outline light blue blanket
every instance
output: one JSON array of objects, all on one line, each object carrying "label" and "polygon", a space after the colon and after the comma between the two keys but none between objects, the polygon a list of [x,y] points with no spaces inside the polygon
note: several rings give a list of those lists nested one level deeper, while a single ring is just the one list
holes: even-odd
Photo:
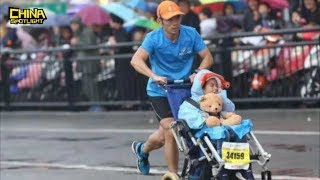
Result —
[{"label": "light blue blanket", "polygon": [[204,133],[209,135],[210,139],[215,140],[223,139],[226,138],[226,132],[229,128],[230,129],[237,135],[239,139],[241,139],[248,133],[252,130],[253,126],[253,124],[251,120],[249,119],[245,119],[240,123],[242,124],[230,126],[223,126],[211,127],[203,126],[203,128],[196,133],[194,137],[198,138],[205,134]]}]

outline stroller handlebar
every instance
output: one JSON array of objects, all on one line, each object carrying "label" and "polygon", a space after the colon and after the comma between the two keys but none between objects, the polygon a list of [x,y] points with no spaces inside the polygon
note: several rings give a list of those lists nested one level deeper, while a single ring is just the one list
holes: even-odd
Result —
[{"label": "stroller handlebar", "polygon": [[173,80],[167,80],[167,83],[165,84],[169,85],[176,84],[180,84],[191,83],[190,79],[188,78],[189,79],[185,79]]}]

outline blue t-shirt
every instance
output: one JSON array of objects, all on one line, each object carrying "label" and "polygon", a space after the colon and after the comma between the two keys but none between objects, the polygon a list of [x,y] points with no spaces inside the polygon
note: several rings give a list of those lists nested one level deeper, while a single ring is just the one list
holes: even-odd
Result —
[{"label": "blue t-shirt", "polygon": [[[207,48],[199,34],[194,28],[181,25],[180,28],[180,33],[178,39],[174,43],[166,37],[165,33],[162,27],[155,30],[147,34],[141,46],[144,49],[149,53],[149,59],[152,71],[157,75],[166,77],[171,80],[178,79],[186,79],[189,77],[193,62],[195,53],[197,53]],[[150,96],[166,96],[165,91],[155,82],[150,78],[149,78],[147,86],[147,94]]]}]

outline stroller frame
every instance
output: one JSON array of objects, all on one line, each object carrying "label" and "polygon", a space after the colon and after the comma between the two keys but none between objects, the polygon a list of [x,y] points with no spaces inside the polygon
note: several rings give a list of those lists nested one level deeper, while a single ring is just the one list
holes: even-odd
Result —
[{"label": "stroller frame", "polygon": [[[185,155],[184,165],[182,170],[181,177],[183,178],[187,175],[188,171],[188,163],[196,163],[206,160],[211,164],[213,164],[212,169],[212,175],[214,179],[221,170],[225,163],[225,161],[221,158],[208,135],[206,134],[199,138],[195,138],[191,131],[184,120],[180,120],[172,123],[170,127],[177,144],[179,151]],[[263,170],[261,174],[262,179],[271,179],[271,172],[268,170],[267,165],[272,155],[264,150],[260,143],[252,131],[246,135],[250,146],[250,163],[257,163]],[[199,162],[192,162],[189,156],[189,149],[186,144],[186,138],[182,135],[184,132],[187,128],[187,134],[191,140],[194,146],[199,148],[204,155],[196,160]],[[255,145],[255,148],[251,147]],[[209,148],[209,152],[207,148]]]},{"label": "stroller frame", "polygon": [[[187,124],[185,120],[178,119],[177,116],[178,106],[182,103],[186,96],[180,94],[184,93],[178,93],[178,100],[178,104],[175,99],[171,99],[172,96],[169,95],[172,88],[186,91],[186,89],[191,87],[185,85],[183,80],[177,80],[175,81],[170,81],[170,85],[166,84],[165,88],[168,95],[168,100],[174,117],[176,121],[171,123],[170,128],[172,132],[176,142],[179,151],[184,154],[184,161],[182,170],[181,174],[181,178],[184,179],[189,172],[192,165],[195,165],[204,161],[207,161],[211,166],[211,171],[212,177],[209,177],[215,179],[225,164],[225,161],[221,158],[208,134],[204,133],[201,137],[197,138],[194,135],[194,134]],[[256,163],[262,168],[261,175],[261,179],[264,180],[266,179],[271,180],[271,172],[268,170],[267,165],[272,155],[265,151],[260,143],[252,131],[250,131],[246,136],[249,144],[250,152],[250,164]],[[187,137],[191,140],[193,148],[197,148],[204,154],[200,157],[192,160],[190,157],[190,150],[187,144]],[[239,179],[243,179],[242,175],[239,172],[234,175]],[[173,96],[177,97],[177,92]]]}]

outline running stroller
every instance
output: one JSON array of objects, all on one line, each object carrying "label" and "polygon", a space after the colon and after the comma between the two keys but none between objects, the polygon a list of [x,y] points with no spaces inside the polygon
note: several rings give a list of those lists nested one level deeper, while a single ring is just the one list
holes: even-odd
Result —
[{"label": "running stroller", "polygon": [[[178,119],[179,106],[183,103],[182,102],[191,96],[191,84],[184,80],[170,80],[165,86],[169,103],[174,117],[176,121],[171,124],[171,128],[179,150],[184,154],[184,161],[181,176],[182,179],[192,179],[194,173],[200,173],[197,179],[218,179],[219,172],[224,168],[227,170],[229,179],[243,179],[236,166],[232,167],[232,162],[233,163],[238,161],[231,161],[227,158],[244,159],[243,154],[236,153],[237,149],[229,149],[230,157],[220,156],[217,150],[217,145],[209,136],[206,131],[198,132],[196,130],[190,129],[186,122],[182,119]],[[252,163],[257,163],[262,168],[261,177],[262,180],[271,179],[271,173],[266,166],[272,154],[265,152],[263,148],[255,136],[253,132],[250,131],[246,136],[248,143],[233,143],[236,144],[244,144],[248,145],[248,165]],[[163,179],[173,179],[170,177],[163,177]],[[222,149],[222,155],[224,150]],[[228,164],[229,168],[226,166]],[[200,169],[196,167],[201,167]]]}]

